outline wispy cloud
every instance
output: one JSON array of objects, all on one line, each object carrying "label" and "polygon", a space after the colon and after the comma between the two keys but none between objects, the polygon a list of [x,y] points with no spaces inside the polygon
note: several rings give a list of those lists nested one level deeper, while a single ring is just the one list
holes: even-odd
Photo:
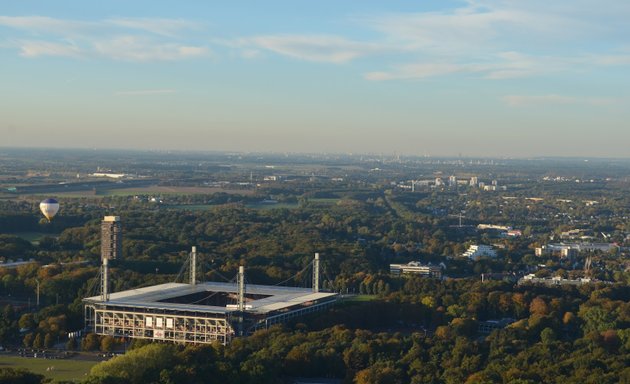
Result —
[{"label": "wispy cloud", "polygon": [[121,27],[146,31],[159,35],[167,36],[171,37],[175,36],[180,32],[184,30],[197,30],[202,27],[197,23],[186,20],[178,19],[150,18],[114,18],[105,20],[105,23]]},{"label": "wispy cloud", "polygon": [[178,92],[173,89],[148,89],[146,90],[133,90],[119,91],[115,92],[115,95],[122,96],[138,96],[155,95],[159,95],[172,94]]},{"label": "wispy cloud", "polygon": [[[462,73],[471,73],[493,80],[532,76],[563,71],[577,70],[599,65],[629,65],[630,60],[627,55],[604,54],[590,55],[583,52],[583,47],[604,37],[610,47],[616,44],[627,44],[626,39],[618,37],[620,28],[630,31],[624,20],[630,15],[630,7],[613,0],[579,0],[575,3],[552,3],[535,0],[520,2],[505,0],[468,0],[464,7],[432,12],[391,14],[360,19],[359,22],[383,34],[383,39],[391,45],[409,53],[407,61],[389,65],[389,69],[369,72],[364,75],[367,80],[420,79]],[[597,14],[613,22],[611,26],[601,23],[592,14]],[[578,50],[571,47],[579,42],[581,53],[577,55]]]},{"label": "wispy cloud", "polygon": [[158,43],[150,39],[144,37],[130,36],[121,36],[110,40],[94,42],[93,47],[93,51],[101,56],[108,57],[114,59],[128,61],[149,61],[153,60],[166,61],[170,61],[184,59],[207,54],[210,51],[205,47],[183,45],[174,43]]},{"label": "wispy cloud", "polygon": [[455,7],[445,5],[442,9],[425,12],[355,15],[347,18],[345,28],[355,28],[351,38],[342,34],[306,33],[296,30],[247,36],[230,36],[219,39],[203,35],[204,25],[193,21],[175,18],[141,18],[119,17],[88,21],[63,19],[41,16],[0,16],[0,26],[15,30],[6,36],[9,46],[25,58],[52,56],[144,62],[151,61],[170,61],[217,55],[225,46],[236,50],[238,58],[256,59],[268,54],[304,61],[346,65],[364,58],[370,67],[363,76],[374,81],[422,79],[466,74],[489,80],[498,80],[537,76],[569,71],[586,71],[596,67],[630,65],[630,57],[627,38],[630,34],[630,3],[617,0],[577,0],[570,2],[550,2],[546,0],[465,0]]},{"label": "wispy cloud", "polygon": [[551,105],[578,105],[601,106],[616,104],[618,101],[614,99],[600,98],[586,98],[566,96],[555,94],[549,94],[545,95],[508,95],[502,98],[507,105],[514,107],[540,106]]},{"label": "wispy cloud", "polygon": [[405,79],[421,79],[458,73],[465,74],[475,74],[483,78],[495,80],[524,77],[542,73],[561,70],[564,66],[562,62],[550,57],[533,57],[516,52],[502,52],[481,58],[476,61],[471,60],[467,62],[465,60],[445,58],[426,59],[422,62],[395,66],[387,71],[381,71],[369,72],[364,75],[366,79],[375,81]]},{"label": "wispy cloud", "polygon": [[63,19],[59,19],[43,16],[0,16],[0,26],[4,26],[25,31],[34,34],[44,33],[48,34],[68,36],[73,36],[78,35],[92,31],[98,27],[100,23]]},{"label": "wispy cloud", "polygon": [[83,56],[83,53],[80,48],[73,44],[68,42],[64,43],[58,43],[46,41],[26,40],[24,41],[16,41],[15,43],[20,49],[20,55],[24,57],[53,56],[61,56],[78,58]]},{"label": "wispy cloud", "polygon": [[210,49],[202,45],[191,44],[178,36],[179,31],[198,28],[198,24],[178,19],[119,18],[88,22],[38,16],[18,17],[0,16],[0,25],[18,30],[27,34],[28,38],[21,37],[10,39],[8,45],[18,50],[21,56],[31,58],[47,56],[60,56],[76,58],[105,58],[126,61],[169,61],[186,59],[210,54]]},{"label": "wispy cloud", "polygon": [[389,50],[381,44],[356,41],[350,40],[339,36],[323,35],[266,35],[236,40],[234,45],[242,47],[251,53],[252,47],[269,51],[282,55],[302,60],[309,61],[332,63],[345,63],[357,58]]}]

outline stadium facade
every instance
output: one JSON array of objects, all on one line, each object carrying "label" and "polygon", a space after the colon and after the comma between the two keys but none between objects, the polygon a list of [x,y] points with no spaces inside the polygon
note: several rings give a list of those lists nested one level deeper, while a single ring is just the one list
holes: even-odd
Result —
[{"label": "stadium facade", "polygon": [[84,298],[85,326],[88,332],[116,337],[133,338],[184,343],[229,343],[234,337],[243,336],[302,315],[325,309],[337,301],[337,294],[319,291],[319,254],[315,254],[313,262],[313,288],[306,288],[245,284],[245,268],[241,266],[235,283],[201,282],[196,281],[196,250],[194,246],[189,258],[189,283],[169,283],[111,293],[108,288],[108,257],[102,258],[100,295]]}]

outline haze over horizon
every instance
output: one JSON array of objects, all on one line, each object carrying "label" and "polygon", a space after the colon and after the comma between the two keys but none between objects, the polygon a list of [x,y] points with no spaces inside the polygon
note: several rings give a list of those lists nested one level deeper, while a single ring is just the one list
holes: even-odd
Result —
[{"label": "haze over horizon", "polygon": [[630,84],[630,3],[619,0],[559,2],[492,0],[405,2],[335,2],[299,3],[284,1],[218,4],[141,1],[132,2],[113,1],[86,5],[75,0],[46,3],[27,1],[6,3],[0,13],[0,58],[2,62],[0,103],[0,147],[52,147],[284,152],[395,153],[407,155],[513,157],[541,156],[628,157]]}]

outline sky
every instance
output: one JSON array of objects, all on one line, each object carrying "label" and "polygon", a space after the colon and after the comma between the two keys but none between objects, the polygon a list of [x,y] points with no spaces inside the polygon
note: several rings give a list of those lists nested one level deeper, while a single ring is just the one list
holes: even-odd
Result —
[{"label": "sky", "polygon": [[411,155],[509,157],[550,156],[630,157],[630,1],[609,0],[327,1],[206,1],[112,0],[96,2],[59,0],[53,1],[4,1],[0,10],[0,147],[53,147],[212,151],[404,154]]}]

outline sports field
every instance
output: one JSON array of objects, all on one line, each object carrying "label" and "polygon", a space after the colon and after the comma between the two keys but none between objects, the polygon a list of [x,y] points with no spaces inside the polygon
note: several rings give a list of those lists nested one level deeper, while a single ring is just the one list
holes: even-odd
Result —
[{"label": "sports field", "polygon": [[25,368],[35,373],[43,375],[53,380],[53,382],[60,381],[79,381],[85,378],[92,366],[99,362],[91,361],[68,359],[47,359],[27,357],[0,355],[0,368],[10,367],[13,368]]}]

